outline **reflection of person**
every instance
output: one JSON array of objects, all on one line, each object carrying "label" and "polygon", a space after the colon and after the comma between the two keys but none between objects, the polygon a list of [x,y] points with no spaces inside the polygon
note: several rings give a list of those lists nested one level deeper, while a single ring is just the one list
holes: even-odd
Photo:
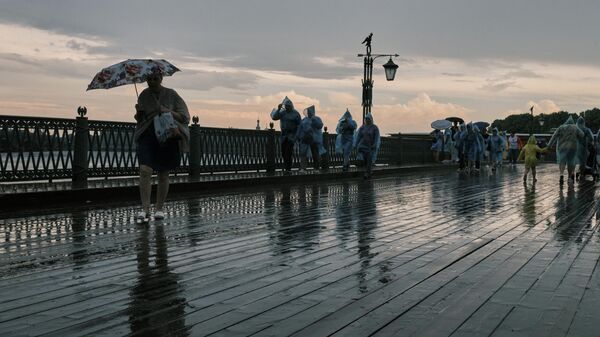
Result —
[{"label": "reflection of person", "polygon": [[366,280],[368,276],[368,270],[374,255],[371,251],[370,245],[375,239],[374,231],[377,227],[377,213],[374,187],[372,182],[368,181],[358,185],[358,202],[359,206],[352,211],[356,212],[357,224],[356,230],[358,245],[358,254],[360,261],[360,270],[357,274],[359,285],[359,291],[364,294],[369,290],[367,287],[368,283]]},{"label": "reflection of person", "polygon": [[[309,250],[312,245],[318,244],[318,238],[320,229],[319,200],[319,185],[312,185],[309,191],[305,185],[301,185],[297,191],[297,203],[295,198],[292,198],[292,189],[288,186],[282,187],[280,203],[273,215],[276,225],[272,228],[275,232],[270,237],[274,244],[273,250],[275,255],[284,255],[294,250],[299,247]],[[306,201],[310,198],[310,203]],[[302,221],[298,221],[301,217]]]},{"label": "reflection of person", "polygon": [[296,138],[299,144],[300,166],[300,171],[303,172],[306,170],[309,155],[311,156],[313,161],[314,169],[317,170],[319,169],[320,156],[326,152],[323,146],[323,139],[322,130],[323,124],[321,119],[316,115],[315,106],[313,105],[304,110],[306,117],[301,122],[297,130]]},{"label": "reflection of person", "polygon": [[87,211],[81,211],[77,210],[71,213],[72,225],[71,223],[73,249],[71,254],[74,264],[74,270],[78,270],[83,268],[87,264],[88,260],[88,251],[89,243],[87,238],[85,232],[87,225]]},{"label": "reflection of person", "polygon": [[363,178],[367,179],[370,178],[372,174],[372,167],[375,161],[380,144],[380,135],[378,127],[374,123],[371,112],[365,118],[365,123],[359,129],[356,135],[355,144],[358,154],[358,159],[365,162],[366,171]]},{"label": "reflection of person", "polygon": [[352,118],[352,116],[347,109],[339,121],[336,130],[337,135],[336,140],[336,153],[343,154],[343,171],[347,172],[350,164],[350,155],[352,148],[354,133],[357,127],[356,122]]},{"label": "reflection of person", "polygon": [[536,213],[535,211],[536,207],[535,202],[536,204],[536,197],[535,184],[529,186],[524,183],[525,192],[523,204],[523,211],[522,216],[529,226],[535,226],[536,222]]},{"label": "reflection of person", "polygon": [[281,130],[281,151],[283,158],[285,171],[287,172],[291,171],[292,165],[292,159],[294,144],[296,141],[296,135],[298,127],[301,122],[300,114],[294,108],[292,101],[286,96],[282,103],[275,109],[272,110],[271,117],[274,120],[280,120]]},{"label": "reflection of person", "polygon": [[[140,93],[136,107],[136,113],[135,118],[137,122],[134,139],[137,145],[137,152],[140,170],[140,191],[142,210],[136,217],[145,220],[150,211],[151,179],[153,171],[158,172],[158,182],[155,218],[160,219],[164,218],[163,206],[169,189],[169,171],[176,169],[180,164],[180,152],[187,151],[189,142],[189,113],[185,103],[175,90],[162,86],[162,73],[158,69],[147,78],[148,87]],[[164,113],[170,113],[177,125],[179,132],[179,139],[171,138],[162,143],[157,139],[154,126],[154,117]]]},{"label": "reflection of person", "polygon": [[537,182],[536,175],[536,168],[538,161],[537,154],[547,152],[547,149],[541,149],[537,144],[535,136],[531,135],[526,145],[522,149],[519,155],[518,160],[525,160],[525,172],[523,178],[524,182],[527,180],[527,176],[530,170],[532,171],[533,182]]},{"label": "reflection of person", "polygon": [[[175,330],[182,336],[188,336],[185,324],[184,315],[186,299],[180,296],[182,291],[178,275],[172,272],[168,265],[167,244],[163,226],[159,225],[155,229],[156,250],[154,267],[151,264],[150,255],[149,229],[143,228],[140,232],[136,243],[138,280],[131,292],[131,301],[129,305],[129,321],[132,334],[148,336],[162,336],[171,335]],[[155,291],[160,288],[160,294]]]},{"label": "reflection of person", "polygon": [[574,172],[577,161],[578,140],[584,137],[584,133],[576,126],[572,117],[569,117],[565,123],[556,130],[548,143],[548,147],[552,147],[555,142],[556,144],[556,153],[560,171],[560,185],[565,181],[563,175],[566,166],[567,168],[570,182],[574,182]]}]

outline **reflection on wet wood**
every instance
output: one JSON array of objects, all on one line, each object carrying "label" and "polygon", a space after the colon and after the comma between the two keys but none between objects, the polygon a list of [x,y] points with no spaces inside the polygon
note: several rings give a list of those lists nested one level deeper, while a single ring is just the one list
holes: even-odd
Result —
[{"label": "reflection on wet wood", "polygon": [[506,167],[499,174],[468,177],[442,171],[415,173],[372,180],[254,189],[245,192],[169,202],[167,220],[138,226],[133,220],[135,205],[94,209],[66,209],[29,217],[0,219],[0,331],[7,336],[30,335],[81,336],[85,335],[194,336],[214,335],[299,336],[501,336],[596,335],[600,325],[595,318],[600,298],[598,263],[600,256],[596,187],[591,181],[559,187],[554,166],[541,167],[537,185],[523,185],[519,170]]}]

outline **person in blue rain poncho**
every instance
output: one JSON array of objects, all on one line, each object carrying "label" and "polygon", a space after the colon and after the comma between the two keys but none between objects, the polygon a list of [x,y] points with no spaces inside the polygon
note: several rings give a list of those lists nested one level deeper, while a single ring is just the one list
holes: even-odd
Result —
[{"label": "person in blue rain poncho", "polygon": [[298,128],[301,122],[301,117],[298,111],[295,110],[292,101],[286,96],[281,104],[279,104],[277,108],[272,110],[271,117],[274,120],[280,120],[281,130],[281,136],[280,140],[281,146],[281,151],[284,162],[284,167],[286,172],[291,171],[292,165],[292,158],[294,145],[296,141],[296,136]]},{"label": "person in blue rain poncho", "polygon": [[350,154],[352,149],[353,143],[354,134],[357,128],[357,123],[353,120],[350,112],[347,110],[343,115],[338,122],[336,129],[337,136],[336,139],[336,153],[343,155],[343,170],[344,172],[348,171],[350,164]]},{"label": "person in blue rain poncho", "polygon": [[436,129],[435,129],[433,133],[433,143],[430,149],[433,151],[434,159],[435,162],[439,162],[439,158],[440,154],[443,150],[443,135],[440,130]]},{"label": "person in blue rain poncho", "polygon": [[464,139],[464,148],[465,158],[468,163],[467,166],[470,172],[477,172],[479,169],[480,161],[482,154],[483,141],[483,137],[479,133],[478,128],[470,123],[466,127],[466,133]]},{"label": "person in blue rain poncho", "polygon": [[[473,128],[477,136],[478,141],[477,146],[478,144],[475,166],[475,173],[476,171],[477,173],[481,166],[481,163],[484,162],[485,156],[486,145],[484,144],[487,144],[482,132],[481,131],[476,125],[473,125]],[[486,134],[488,137],[490,136]]]},{"label": "person in blue rain poncho", "polygon": [[492,163],[492,170],[494,171],[501,165],[505,148],[505,138],[499,134],[498,128],[494,128],[491,135],[488,140],[488,145],[490,154],[490,158]]},{"label": "person in blue rain poncho", "polygon": [[600,165],[600,129],[595,136],[594,143],[595,152],[596,158],[596,166]]},{"label": "person in blue rain poncho", "polygon": [[459,163],[459,172],[464,170],[467,163],[467,160],[465,154],[465,140],[467,132],[466,129],[466,125],[463,123],[461,123],[457,132],[453,135],[454,146],[456,149],[457,156]]},{"label": "person in blue rain poncho", "polygon": [[452,132],[451,128],[448,128],[444,130],[444,137],[443,135],[444,143],[444,147],[442,161],[447,160],[454,161],[452,151],[454,147],[454,143],[452,137]]},{"label": "person in blue rain poncho", "polygon": [[578,156],[577,158],[579,140],[584,137],[584,133],[576,126],[572,117],[569,117],[566,122],[555,131],[548,144],[548,147],[552,147],[556,142],[556,151],[557,163],[559,164],[560,176],[560,184],[564,183],[564,173],[565,167],[567,168],[570,182],[575,181],[574,173],[575,167],[578,162]]},{"label": "person in blue rain poncho", "polygon": [[577,153],[579,168],[579,174],[584,174],[587,165],[588,157],[593,149],[594,136],[590,128],[586,127],[585,120],[583,117],[579,117],[577,121],[577,127],[583,132],[584,136],[579,139],[578,148],[578,153]]},{"label": "person in blue rain poncho", "polygon": [[358,153],[357,158],[364,161],[366,169],[364,176],[365,180],[372,176],[372,166],[374,165],[380,145],[380,135],[378,127],[374,123],[371,112],[365,118],[365,123],[361,126],[356,134],[355,143],[355,147]]},{"label": "person in blue rain poncho", "polygon": [[323,137],[322,133],[323,123],[321,119],[316,116],[316,110],[314,104],[304,110],[305,117],[301,122],[296,135],[299,144],[300,166],[300,171],[302,172],[306,170],[308,158],[312,157],[314,168],[315,170],[319,170],[320,158],[326,151],[323,145]]}]

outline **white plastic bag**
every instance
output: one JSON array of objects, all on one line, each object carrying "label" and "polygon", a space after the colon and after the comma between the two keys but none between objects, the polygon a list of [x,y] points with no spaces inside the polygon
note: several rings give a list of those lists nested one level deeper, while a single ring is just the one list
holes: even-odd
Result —
[{"label": "white plastic bag", "polygon": [[165,143],[170,139],[177,139],[180,135],[178,127],[171,113],[167,112],[168,113],[161,113],[154,117],[154,124],[155,132],[157,140],[161,143]]}]

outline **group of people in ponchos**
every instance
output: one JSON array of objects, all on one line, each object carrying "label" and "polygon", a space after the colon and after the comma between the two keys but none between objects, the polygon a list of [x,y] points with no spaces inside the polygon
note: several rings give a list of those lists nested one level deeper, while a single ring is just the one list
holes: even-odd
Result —
[{"label": "group of people in ponchos", "polygon": [[[511,165],[515,165],[517,160],[524,160],[525,168],[523,179],[527,180],[528,172],[532,172],[533,180],[536,181],[536,167],[542,154],[547,152],[550,147],[556,146],[556,154],[560,172],[560,184],[564,183],[564,172],[567,168],[569,182],[573,181],[579,176],[591,175],[596,179],[599,173],[598,164],[600,157],[600,129],[595,137],[590,128],[586,127],[584,117],[579,117],[576,123],[573,118],[569,117],[566,122],[556,130],[547,145],[537,141],[535,136],[531,135],[525,145],[521,147],[519,138],[513,133],[509,136],[494,127],[489,135],[486,129],[480,130],[474,123],[462,124],[457,127],[449,128],[443,131],[435,130],[433,135],[434,140],[431,148],[438,161],[440,153],[446,154],[450,157],[449,161],[458,163],[460,172],[477,173],[481,168],[481,163],[488,161],[493,172],[502,165],[506,152]],[[578,165],[579,169],[576,176],[575,170]]]},{"label": "group of people in ponchos", "polygon": [[[322,155],[326,153],[323,143],[323,122],[316,114],[316,107],[312,105],[303,110],[304,119],[294,107],[293,102],[286,96],[280,105],[271,111],[271,119],[280,121],[281,131],[281,136],[280,140],[282,157],[284,162],[284,172],[291,172],[293,164],[293,154],[295,145],[298,144],[300,160],[300,173],[306,172],[309,157],[313,160],[314,169],[319,170]],[[374,124],[372,115],[368,114],[365,118],[365,122],[359,129],[350,112],[346,110],[338,122],[336,129],[337,134],[335,147],[336,153],[343,155],[342,171],[347,172],[350,166],[350,154],[354,148],[357,152],[357,159],[362,160],[365,165],[364,178],[370,178],[372,174],[372,168],[376,159],[380,144],[380,135],[378,127]]]}]

